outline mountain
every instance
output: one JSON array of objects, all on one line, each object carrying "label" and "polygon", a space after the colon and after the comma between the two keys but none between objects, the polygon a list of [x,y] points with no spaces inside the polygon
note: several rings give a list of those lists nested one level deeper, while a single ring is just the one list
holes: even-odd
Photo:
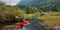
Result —
[{"label": "mountain", "polygon": [[46,11],[57,11],[55,12],[59,11],[60,13],[60,0],[23,0],[17,4],[17,6],[22,7],[22,8],[27,6],[31,6],[36,7],[41,10]]},{"label": "mountain", "polygon": [[17,6],[24,5],[39,5],[41,1],[42,3],[42,0],[41,0],[21,0],[17,5]]},{"label": "mountain", "polygon": [[19,6],[39,6],[37,7],[42,6],[46,6],[53,5],[54,3],[54,5],[59,3],[60,1],[60,0],[22,0],[16,5]]},{"label": "mountain", "polygon": [[19,7],[22,9],[23,9],[27,6],[37,6],[44,0],[22,0],[16,5]]}]

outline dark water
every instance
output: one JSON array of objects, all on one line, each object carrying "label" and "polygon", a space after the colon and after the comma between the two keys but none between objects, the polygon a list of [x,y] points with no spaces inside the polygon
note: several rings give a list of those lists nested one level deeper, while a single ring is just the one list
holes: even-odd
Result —
[{"label": "dark water", "polygon": [[26,30],[37,30],[38,29],[37,26],[32,25],[34,24],[31,24],[24,26]]},{"label": "dark water", "polygon": [[40,18],[40,21],[38,18],[37,21],[30,22],[32,23],[27,25],[26,25],[23,27],[27,30],[46,30],[44,26],[40,24],[43,22]]},{"label": "dark water", "polygon": [[47,30],[42,26],[38,27],[38,26],[33,24],[29,24],[29,25],[24,26],[25,30]]},{"label": "dark water", "polygon": [[[41,19],[36,19],[38,20],[31,20],[30,24],[24,26],[23,29],[18,28],[20,29],[17,30],[46,30],[43,25],[40,24],[43,22]],[[15,29],[14,28],[14,30],[15,30]]]}]

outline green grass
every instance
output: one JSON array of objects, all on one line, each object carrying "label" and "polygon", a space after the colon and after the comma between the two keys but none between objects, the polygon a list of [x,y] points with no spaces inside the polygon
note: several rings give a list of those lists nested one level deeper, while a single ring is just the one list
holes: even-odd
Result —
[{"label": "green grass", "polygon": [[40,16],[39,14],[41,13],[38,12],[36,13],[30,14],[26,14],[24,15],[26,19],[26,16],[28,18],[32,16],[32,15],[37,16],[37,18],[45,20],[44,21],[43,25],[55,26],[56,24],[59,25],[60,25],[60,12],[44,12],[44,16]]},{"label": "green grass", "polygon": [[59,25],[60,25],[60,12],[44,12],[45,15],[44,16],[40,16],[40,19],[41,17],[44,21],[44,24],[46,24],[50,26]]}]

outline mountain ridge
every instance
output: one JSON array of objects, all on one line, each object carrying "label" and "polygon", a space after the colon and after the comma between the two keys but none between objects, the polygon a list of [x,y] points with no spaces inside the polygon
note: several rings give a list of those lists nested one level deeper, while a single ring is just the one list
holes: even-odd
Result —
[{"label": "mountain ridge", "polygon": [[39,5],[41,1],[44,1],[42,0],[23,0],[16,5],[18,6],[23,5],[27,6],[25,5],[33,6],[31,5],[35,6],[33,5]]}]

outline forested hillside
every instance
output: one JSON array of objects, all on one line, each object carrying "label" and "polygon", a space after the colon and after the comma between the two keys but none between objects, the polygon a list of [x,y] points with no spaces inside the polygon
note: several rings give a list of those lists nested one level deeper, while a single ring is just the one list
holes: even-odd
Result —
[{"label": "forested hillside", "polygon": [[[21,7],[32,6],[32,7],[35,7],[38,8],[39,10],[43,10],[44,12],[48,12],[49,11],[49,12],[60,12],[60,0],[37,0],[37,1],[36,0],[33,0],[33,2],[31,1],[30,2],[27,2],[27,4],[24,5],[25,4],[20,2],[20,3],[19,2],[17,6],[20,6],[20,8],[24,9]],[[23,4],[23,5],[20,5],[20,3]],[[22,1],[23,2],[23,1]]]}]

